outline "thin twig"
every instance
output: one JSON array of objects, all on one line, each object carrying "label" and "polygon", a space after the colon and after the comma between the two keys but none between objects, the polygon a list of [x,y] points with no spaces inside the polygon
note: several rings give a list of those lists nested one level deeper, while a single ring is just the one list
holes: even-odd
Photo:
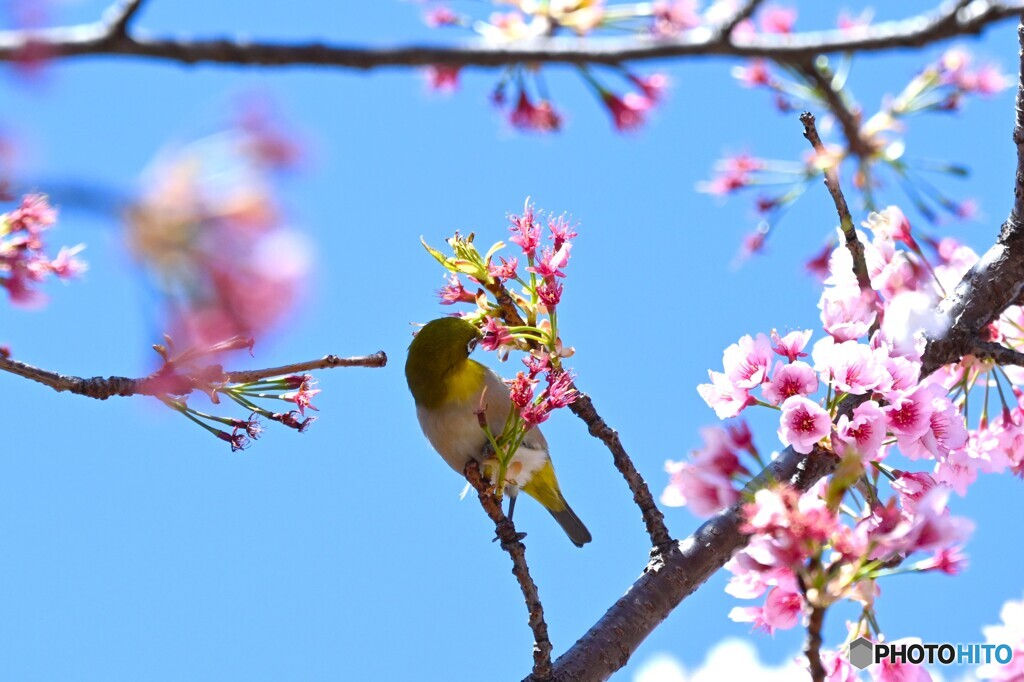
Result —
[{"label": "thin twig", "polygon": [[731,35],[738,25],[752,16],[762,2],[762,0],[747,0],[746,4],[737,11],[727,22],[723,24],[719,32],[719,39],[723,39],[727,40],[731,39]]},{"label": "thin twig", "polygon": [[[858,238],[853,219],[839,183],[838,171],[835,165],[826,161],[824,165],[824,181],[834,201],[839,217],[847,248],[852,256],[854,273],[861,291],[872,292],[865,256],[864,247]],[[804,136],[812,145],[816,153],[826,159],[827,151],[818,134],[815,124],[815,117],[809,112],[803,112],[799,118],[804,127]]]},{"label": "thin twig", "polygon": [[819,606],[812,606],[809,615],[807,629],[807,635],[804,647],[804,653],[808,660],[812,682],[824,682],[827,674],[821,659],[822,629],[826,610]]},{"label": "thin twig", "polygon": [[75,26],[0,32],[0,61],[21,59],[27,46],[42,48],[49,60],[89,55],[134,56],[189,64],[210,63],[261,66],[312,65],[365,70],[382,67],[412,67],[433,65],[499,67],[521,63],[607,64],[615,65],[630,61],[706,56],[762,57],[782,61],[806,60],[818,54],[870,52],[922,46],[957,36],[979,33],[991,24],[1020,14],[1024,9],[1023,2],[991,2],[976,0],[977,10],[970,13],[953,6],[898,21],[879,23],[857,31],[829,30],[783,34],[758,34],[737,39],[712,31],[690,31],[673,38],[656,39],[651,37],[578,39],[557,37],[507,45],[478,41],[460,46],[443,47],[420,45],[393,47],[354,46],[319,42],[294,43],[266,42],[237,39],[187,39],[116,35],[105,21]]},{"label": "thin twig", "polygon": [[834,75],[828,68],[824,70],[817,65],[814,60],[809,60],[796,65],[799,70],[813,83],[817,91],[822,95],[829,110],[835,117],[839,124],[851,153],[860,159],[867,159],[875,153],[875,149],[863,137],[861,133],[861,112],[852,110],[844,99],[841,93],[832,86]]},{"label": "thin twig", "polygon": [[[598,413],[589,395],[580,391],[573,382],[571,389],[577,392],[577,398],[568,408],[587,425],[589,433],[603,442],[612,454],[614,464],[625,480],[641,513],[645,526],[653,547],[662,550],[669,548],[673,542],[664,520],[664,516],[657,506],[646,482],[633,463],[623,446],[616,430],[610,427]],[[508,290],[497,279],[492,279],[484,285],[490,293],[496,297],[504,320],[509,326],[523,326],[525,322],[520,315]]]},{"label": "thin twig", "polygon": [[329,355],[321,359],[265,369],[240,371],[225,371],[215,365],[195,371],[182,369],[167,365],[151,375],[141,378],[130,378],[117,376],[84,378],[46,370],[0,355],[0,370],[43,384],[58,392],[67,392],[100,400],[117,396],[124,397],[136,395],[156,396],[170,394],[183,395],[208,386],[212,383],[244,383],[264,378],[319,369],[356,366],[369,367],[383,367],[388,359],[382,351],[369,356],[346,358]]},{"label": "thin twig", "polygon": [[532,678],[538,681],[550,680],[552,667],[551,656],[552,646],[548,637],[547,627],[537,587],[531,576],[525,555],[525,548],[511,520],[507,518],[496,499],[490,486],[482,479],[477,461],[472,461],[466,466],[465,475],[468,481],[476,490],[483,509],[495,524],[497,535],[501,543],[501,547],[509,554],[513,564],[512,571],[520,585],[529,614],[528,622],[534,636],[534,662]]},{"label": "thin twig", "polygon": [[387,357],[383,350],[371,355],[344,358],[334,355],[328,355],[316,360],[290,364],[266,369],[237,371],[225,371],[226,380],[235,383],[247,383],[269,377],[302,373],[310,371],[340,367],[368,367],[375,368],[384,367],[387,362]]},{"label": "thin twig", "polygon": [[127,37],[130,24],[143,4],[144,0],[120,0],[105,11],[103,16],[102,23],[106,24],[108,28],[108,35],[115,37]]},{"label": "thin twig", "polygon": [[621,442],[617,432],[607,424],[597,411],[589,395],[579,392],[577,398],[568,408],[587,425],[589,433],[603,442],[613,456],[613,463],[626,481],[633,495],[633,499],[639,508],[648,534],[654,547],[662,551],[669,549],[673,542],[664,520],[664,515],[657,506],[646,482],[636,468]]}]

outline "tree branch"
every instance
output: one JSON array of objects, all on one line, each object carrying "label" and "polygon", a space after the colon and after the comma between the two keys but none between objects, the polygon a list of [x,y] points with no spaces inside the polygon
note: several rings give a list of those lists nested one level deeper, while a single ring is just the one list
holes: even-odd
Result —
[{"label": "tree branch", "polygon": [[654,547],[662,551],[671,548],[673,541],[665,524],[663,514],[656,504],[648,486],[622,445],[617,432],[606,423],[596,410],[589,395],[579,392],[576,401],[569,405],[570,410],[578,417],[587,424],[589,433],[603,442],[612,454],[614,464],[626,481],[640,510],[648,534]]},{"label": "tree branch", "polygon": [[1024,366],[1024,354],[1020,351],[1006,347],[998,343],[993,343],[977,341],[969,354],[982,359],[988,359],[993,361],[999,365],[1007,365]]},{"label": "tree branch", "polygon": [[97,376],[86,378],[61,374],[40,368],[0,355],[0,370],[43,384],[58,392],[67,392],[100,400],[116,396],[125,397],[136,395],[160,396],[168,394],[183,395],[205,387],[212,383],[245,383],[264,378],[319,369],[356,366],[369,367],[384,367],[387,361],[386,355],[381,351],[370,356],[343,358],[331,355],[315,360],[259,370],[223,371],[218,364],[197,371],[187,372],[169,363],[153,374],[142,378],[129,378],[116,376],[104,377]]},{"label": "tree branch", "polygon": [[[579,390],[573,382],[571,389],[577,392],[578,398],[568,406],[572,412],[587,424],[589,433],[603,442],[612,454],[614,464],[626,481],[635,502],[640,509],[645,526],[653,546],[659,550],[668,549],[673,542],[665,523],[663,514],[657,506],[646,482],[638,471],[622,445],[617,432],[607,424],[596,410],[589,395]],[[508,290],[495,278],[483,284],[491,294],[495,296],[501,310],[501,315],[507,325],[514,326],[522,326],[526,324],[520,315]]]},{"label": "tree branch", "polygon": [[833,86],[834,74],[829,70],[824,71],[812,60],[800,62],[796,66],[813,84],[824,100],[829,110],[838,122],[845,138],[850,152],[859,159],[868,159],[875,151],[869,143],[865,141],[861,133],[861,115],[859,111],[852,110],[842,96]]},{"label": "tree branch", "polygon": [[477,461],[471,461],[466,467],[465,476],[471,485],[476,489],[479,500],[484,510],[495,524],[497,535],[502,547],[509,555],[513,564],[512,571],[518,581],[525,600],[529,615],[529,625],[534,635],[534,665],[531,677],[539,682],[551,679],[551,656],[552,646],[548,637],[547,627],[537,587],[530,574],[525,555],[525,548],[512,522],[503,512],[493,493],[493,489],[482,479]]},{"label": "tree branch", "polygon": [[[732,555],[746,544],[747,536],[738,530],[742,522],[742,504],[738,503],[705,522],[689,538],[673,544],[670,551],[655,554],[635,583],[569,650],[555,661],[552,677],[561,681],[604,680],[623,666],[648,634],[654,630],[682,600],[691,594],[724,565]],[[745,494],[777,481],[787,482],[804,491],[835,468],[836,460],[826,451],[818,447],[809,455],[802,455],[787,447],[779,456],[746,487]],[[525,678],[532,682],[538,678]]]},{"label": "tree branch", "polygon": [[128,36],[128,31],[130,23],[132,22],[144,1],[145,0],[120,0],[106,10],[101,21],[108,27],[108,35],[123,38]]},{"label": "tree branch", "polygon": [[[738,503],[704,523],[692,536],[674,545],[671,551],[656,554],[632,586],[583,637],[554,662],[553,675],[558,680],[604,680],[624,665],[642,641],[663,621],[674,608],[699,587],[748,541],[739,528],[742,521],[742,508]],[[1024,293],[1024,114],[1024,18],[1018,31],[1021,44],[1021,74],[1014,133],[1018,154],[1014,208],[995,243],[938,308],[946,315],[945,329],[929,339],[922,360],[922,378],[947,364],[986,347],[978,342],[980,330]],[[808,455],[800,455],[788,447],[745,488],[748,494],[772,481],[786,481],[803,491],[834,470],[836,459],[818,447]],[[839,411],[852,409],[855,401],[845,400]],[[998,349],[988,348],[995,355]]]},{"label": "tree branch", "polygon": [[718,35],[718,40],[730,40],[732,33],[738,25],[751,17],[762,2],[762,0],[747,0],[746,4],[739,9],[720,29]]},{"label": "tree branch", "polygon": [[817,54],[843,52],[872,52],[927,45],[956,36],[980,33],[989,25],[1024,12],[1024,3],[978,0],[963,8],[956,4],[945,5],[929,13],[898,21],[879,23],[858,31],[826,30],[787,34],[760,34],[738,39],[707,29],[695,29],[673,39],[657,39],[649,37],[580,39],[559,37],[501,46],[478,41],[455,47],[416,45],[392,47],[374,47],[311,42],[291,44],[234,39],[176,39],[120,34],[106,20],[77,26],[0,32],[0,61],[19,59],[27,46],[42,48],[51,60],[90,55],[133,56],[187,64],[210,63],[261,66],[311,65],[364,70],[382,67],[409,67],[433,65],[499,67],[517,63],[616,64],[629,61],[706,56],[761,57],[784,61],[806,60]]},{"label": "tree branch", "polygon": [[808,660],[810,673],[813,682],[825,682],[826,676],[826,671],[821,660],[822,632],[823,623],[826,610],[819,606],[812,606],[810,611],[807,628],[807,635],[804,647],[804,653]]},{"label": "tree branch", "polygon": [[949,333],[935,335],[929,338],[922,372],[930,373],[942,365],[972,353],[984,328],[1024,295],[1024,16],[1018,28],[1020,65],[1014,127],[1012,138],[1017,149],[1017,161],[1014,185],[1014,199],[1008,219],[1003,224],[996,243],[987,251],[964,277],[953,292],[939,305],[939,313],[949,317]]},{"label": "tree branch", "polygon": [[[861,291],[872,292],[869,274],[867,269],[864,248],[858,237],[849,208],[840,186],[837,169],[832,163],[824,168],[824,182],[832,197],[839,217],[847,248],[851,255],[853,262],[853,269]],[[821,140],[815,126],[815,117],[809,112],[804,112],[799,117],[804,126],[804,136],[812,145],[818,155],[823,156],[828,153]]]}]

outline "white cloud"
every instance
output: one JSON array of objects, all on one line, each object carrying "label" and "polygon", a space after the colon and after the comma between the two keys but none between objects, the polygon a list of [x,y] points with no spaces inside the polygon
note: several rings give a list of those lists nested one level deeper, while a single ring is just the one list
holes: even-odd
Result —
[{"label": "white cloud", "polygon": [[735,638],[728,638],[720,642],[709,651],[703,665],[692,671],[687,671],[677,659],[666,653],[660,653],[653,656],[640,666],[634,677],[634,682],[719,682],[723,680],[744,679],[758,680],[758,682],[788,682],[806,676],[806,672],[794,661],[796,654],[777,666],[770,666],[761,662],[753,645],[746,640]]}]

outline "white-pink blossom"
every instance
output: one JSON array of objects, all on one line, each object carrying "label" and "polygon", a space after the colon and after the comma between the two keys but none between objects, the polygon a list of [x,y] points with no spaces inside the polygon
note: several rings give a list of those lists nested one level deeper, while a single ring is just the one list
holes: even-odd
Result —
[{"label": "white-pink blossom", "polygon": [[816,443],[826,436],[829,432],[831,427],[831,420],[827,412],[818,404],[802,396],[794,396],[787,399],[781,406],[782,412],[778,432],[781,442],[785,445],[792,446],[794,450],[802,454],[810,453]]}]

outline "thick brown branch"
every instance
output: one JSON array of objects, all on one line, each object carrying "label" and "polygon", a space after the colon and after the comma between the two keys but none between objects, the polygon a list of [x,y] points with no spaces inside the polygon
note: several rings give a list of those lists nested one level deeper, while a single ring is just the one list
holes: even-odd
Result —
[{"label": "thick brown branch", "polygon": [[[655,629],[681,601],[694,592],[738,550],[746,544],[747,537],[739,529],[742,519],[741,505],[737,504],[713,517],[688,538],[672,545],[669,551],[655,554],[638,579],[589,631],[555,662],[553,673],[555,679],[566,682],[604,680],[622,667],[649,633]],[[804,491],[834,469],[836,462],[830,453],[818,448],[809,455],[802,455],[787,447],[746,489],[752,491],[774,481],[786,481]]]},{"label": "thick brown branch", "polygon": [[366,357],[345,358],[329,355],[317,360],[258,370],[223,371],[217,365],[193,373],[167,366],[151,375],[141,378],[129,378],[116,376],[83,378],[49,371],[0,355],[0,370],[41,383],[58,392],[68,392],[100,400],[118,396],[148,395],[153,396],[170,394],[183,395],[197,389],[208,387],[211,382],[243,383],[269,377],[318,369],[353,366],[380,367],[386,365],[386,356],[382,351]]},{"label": "thick brown branch", "polygon": [[923,371],[930,373],[939,367],[972,353],[985,327],[997,318],[1009,306],[1021,300],[1024,295],[1024,17],[1018,29],[1021,65],[1016,102],[1015,121],[1012,138],[1017,150],[1017,160],[1014,187],[1014,198],[1009,217],[1002,227],[996,243],[987,251],[965,276],[950,295],[940,304],[939,312],[948,317],[949,332],[945,334],[937,334],[929,338]]},{"label": "thick brown branch", "polygon": [[982,359],[986,359],[994,361],[997,365],[1007,365],[1024,366],[1024,354],[1020,351],[995,343],[976,341],[969,354]]},{"label": "thick brown branch", "polygon": [[476,489],[479,500],[484,510],[495,524],[497,535],[502,547],[509,555],[513,564],[512,571],[518,581],[525,600],[529,615],[528,622],[534,636],[534,666],[531,678],[539,681],[551,679],[551,656],[552,646],[549,640],[542,605],[536,585],[531,577],[525,555],[525,548],[512,522],[504,513],[494,495],[493,490],[481,476],[477,462],[471,461],[466,468],[465,475],[470,484]]},{"label": "thick brown branch", "polygon": [[[837,169],[834,164],[828,163],[824,169],[825,183],[834,201],[840,220],[840,224],[844,237],[846,246],[850,253],[853,261],[853,269],[859,286],[862,291],[872,291],[865,256],[864,247],[858,237],[852,216],[840,186]],[[815,124],[815,117],[809,112],[804,112],[799,117],[804,126],[804,136],[812,145],[816,153],[823,158],[827,158],[827,151],[818,134]]]},{"label": "thick brown branch", "polygon": [[858,31],[827,30],[787,34],[761,34],[737,39],[709,29],[690,31],[674,39],[657,39],[648,37],[591,39],[553,38],[512,45],[500,45],[478,42],[452,47],[417,45],[393,47],[371,47],[310,42],[293,44],[232,39],[173,39],[113,34],[106,22],[70,27],[0,32],[0,60],[18,60],[28,45],[42,47],[50,59],[95,55],[134,56],[188,64],[209,63],[261,66],[311,65],[364,70],[374,68],[437,65],[499,67],[517,63],[614,64],[631,61],[715,55],[741,57],[761,57],[784,61],[808,59],[817,54],[844,52],[869,52],[922,46],[957,36],[979,33],[991,24],[1022,13],[1024,3],[977,0],[968,7],[950,6],[904,20],[879,23]]}]

